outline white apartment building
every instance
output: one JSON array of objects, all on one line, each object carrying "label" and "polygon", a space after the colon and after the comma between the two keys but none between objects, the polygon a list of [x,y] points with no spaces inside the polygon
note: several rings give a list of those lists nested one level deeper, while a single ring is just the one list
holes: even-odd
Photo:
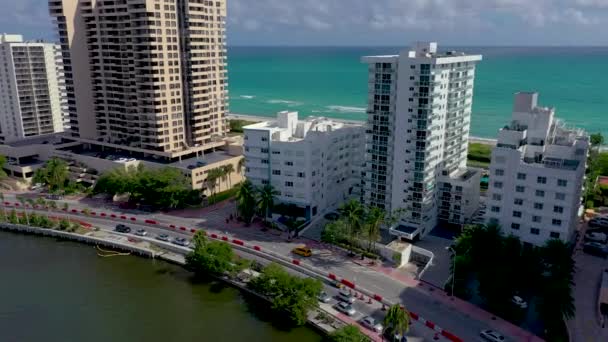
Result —
[{"label": "white apartment building", "polygon": [[[479,175],[467,173],[466,162],[475,70],[475,64],[483,58],[479,55],[468,55],[454,50],[439,54],[436,43],[416,43],[411,49],[392,56],[370,56],[361,58],[363,62],[369,64],[368,99],[366,141],[366,163],[362,184],[363,191],[362,202],[381,207],[393,212],[398,209],[406,209],[401,222],[390,230],[391,234],[413,240],[427,234],[438,224],[440,202],[439,183],[454,179],[461,187],[473,183],[468,180]],[[472,191],[458,191],[462,205],[441,209],[449,211],[440,216],[447,222],[460,222],[466,219],[467,208],[479,199]]]},{"label": "white apartment building", "polygon": [[63,68],[57,45],[39,41],[29,42],[24,42],[21,35],[0,34],[0,143],[7,143],[29,137],[60,132],[64,129],[64,115],[67,111],[65,100],[65,87],[63,83]]},{"label": "white apartment building", "polygon": [[581,196],[584,183],[587,155],[590,144],[589,138],[583,130],[565,128],[565,124],[554,117],[555,109],[538,106],[538,93],[516,93],[511,123],[499,130],[497,144],[492,153],[488,199],[488,222],[497,222],[505,233],[518,236],[522,241],[536,245],[542,245],[546,240],[554,238],[569,242],[576,227],[581,210]]},{"label": "white apartment building", "polygon": [[310,117],[305,120],[298,120],[298,113],[284,111],[277,114],[276,120],[259,123],[244,127],[244,154],[246,162],[246,177],[256,186],[271,184],[280,194],[277,198],[277,202],[285,204],[293,204],[300,208],[300,216],[310,220],[330,209],[335,208],[350,197],[359,197],[360,168],[363,162],[364,140],[364,126],[337,122],[324,118]]}]

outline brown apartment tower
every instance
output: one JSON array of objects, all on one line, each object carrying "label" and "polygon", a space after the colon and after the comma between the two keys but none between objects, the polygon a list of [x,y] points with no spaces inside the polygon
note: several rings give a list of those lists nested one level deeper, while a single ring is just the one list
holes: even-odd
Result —
[{"label": "brown apartment tower", "polygon": [[227,74],[225,22],[226,14],[226,0],[49,0],[49,8],[59,35],[65,71],[71,135],[75,140],[171,158],[175,158],[223,145],[222,139],[228,130],[225,117],[227,110]]}]

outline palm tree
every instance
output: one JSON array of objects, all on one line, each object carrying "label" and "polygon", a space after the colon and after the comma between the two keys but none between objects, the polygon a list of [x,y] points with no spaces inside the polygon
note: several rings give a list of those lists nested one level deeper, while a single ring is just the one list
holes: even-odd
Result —
[{"label": "palm tree", "polygon": [[259,209],[264,213],[264,223],[267,224],[267,219],[269,215],[269,211],[273,209],[274,203],[274,197],[279,195],[279,192],[275,190],[273,186],[268,183],[261,188],[257,189],[259,195],[258,204]]},{"label": "palm tree", "polygon": [[24,210],[24,214],[26,218],[26,222],[29,227],[29,217],[27,211],[26,204],[27,200],[26,199],[22,197],[18,197],[17,199],[21,204]]},{"label": "palm tree", "polygon": [[218,168],[214,168],[210,170],[209,170],[206,181],[208,189],[210,189],[212,201],[213,203],[213,199],[215,192],[217,184],[217,180],[221,177],[221,173],[219,169]]},{"label": "palm tree", "polygon": [[238,190],[236,195],[237,203],[237,210],[244,220],[246,224],[250,224],[253,217],[255,213],[256,199],[256,192],[255,188],[252,183],[248,180],[247,180],[241,184]]},{"label": "palm tree", "polygon": [[235,171],[234,166],[233,164],[228,164],[224,166],[223,167],[224,171],[227,175],[228,176],[229,188],[231,189],[232,187],[231,174]]},{"label": "palm tree", "polygon": [[384,328],[389,334],[391,336],[398,334],[403,337],[408,332],[410,324],[410,317],[409,312],[398,304],[394,304],[389,308],[385,317],[383,321]]},{"label": "palm tree", "polygon": [[369,209],[366,214],[365,219],[365,230],[366,236],[368,240],[368,250],[372,251],[373,244],[379,240],[380,236],[380,227],[387,222],[385,210],[374,206]]},{"label": "palm tree", "polygon": [[220,191],[221,189],[221,183],[222,181],[227,183],[228,175],[227,171],[226,170],[225,166],[222,166],[218,168],[220,177]]},{"label": "palm tree", "polygon": [[6,210],[3,201],[4,203],[5,198],[3,193],[0,193],[0,202],[3,202],[1,203],[0,203],[2,206],[3,215],[4,221],[8,221],[7,220]]},{"label": "palm tree", "polygon": [[345,203],[338,209],[341,215],[345,220],[348,225],[347,229],[349,238],[349,244],[351,248],[350,253],[351,256],[354,255],[353,250],[356,239],[361,229],[363,219],[365,211],[363,207],[360,202],[356,201],[355,199],[351,199],[351,200]]},{"label": "palm tree", "polygon": [[240,174],[242,173],[244,168],[245,168],[245,164],[246,162],[245,158],[241,158],[238,163],[236,172]]}]

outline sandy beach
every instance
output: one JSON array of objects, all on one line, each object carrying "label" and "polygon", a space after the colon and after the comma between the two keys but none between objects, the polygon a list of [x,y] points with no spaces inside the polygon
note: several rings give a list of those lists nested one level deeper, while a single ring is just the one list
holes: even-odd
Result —
[{"label": "sandy beach", "polygon": [[[227,117],[229,120],[232,119],[244,120],[257,122],[266,121],[273,119],[272,117],[257,116],[232,113],[230,113]],[[470,136],[468,141],[471,143],[479,143],[483,144],[492,145],[492,146],[496,145],[496,139],[474,137]],[[350,124],[363,124],[363,121],[351,120],[337,119],[333,118],[331,119],[338,122],[342,122]]]}]

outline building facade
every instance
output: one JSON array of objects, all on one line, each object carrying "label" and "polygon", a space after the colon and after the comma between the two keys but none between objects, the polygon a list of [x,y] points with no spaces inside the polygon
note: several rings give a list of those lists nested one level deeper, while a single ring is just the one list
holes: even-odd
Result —
[{"label": "building facade", "polygon": [[170,158],[176,158],[224,145],[223,139],[228,129],[225,118],[227,110],[226,29],[226,0],[49,0],[49,8],[59,35],[65,69],[71,135],[82,141]]},{"label": "building facade", "polygon": [[328,119],[311,117],[304,120],[298,120],[298,112],[278,112],[277,120],[258,123],[244,127],[244,152],[246,168],[245,177],[258,187],[270,184],[280,193],[277,197],[277,202],[294,205],[300,209],[300,216],[310,220],[331,209],[335,209],[343,202],[350,198],[357,198],[359,194],[360,173],[363,161],[364,141],[365,135],[363,126],[332,121]]},{"label": "building facade", "polygon": [[[475,70],[475,65],[482,57],[453,51],[438,53],[436,43],[417,43],[413,48],[392,56],[369,56],[362,59],[369,67],[365,170],[362,183],[363,193],[361,199],[365,204],[381,207],[390,212],[406,209],[400,223],[390,233],[410,239],[421,238],[437,225],[439,217],[439,178],[445,181],[453,178],[457,183],[466,170],[466,162]],[[442,216],[461,219],[466,212],[457,211]],[[478,201],[474,196],[463,201]],[[459,207],[451,206],[448,211]]]},{"label": "building facade", "polygon": [[0,143],[6,143],[30,137],[60,132],[64,131],[65,105],[65,87],[63,83],[63,68],[57,45],[39,41],[29,42],[24,42],[22,36],[14,35],[0,34]]},{"label": "building facade", "polygon": [[584,183],[587,157],[590,144],[588,135],[581,130],[567,128],[563,123],[554,117],[555,109],[538,106],[538,93],[516,93],[511,123],[507,125],[499,131],[497,144],[492,153],[488,199],[487,221],[498,223],[505,234],[517,235],[522,241],[536,245],[541,245],[549,239],[553,238],[570,241],[576,228],[581,211],[581,199]]}]

